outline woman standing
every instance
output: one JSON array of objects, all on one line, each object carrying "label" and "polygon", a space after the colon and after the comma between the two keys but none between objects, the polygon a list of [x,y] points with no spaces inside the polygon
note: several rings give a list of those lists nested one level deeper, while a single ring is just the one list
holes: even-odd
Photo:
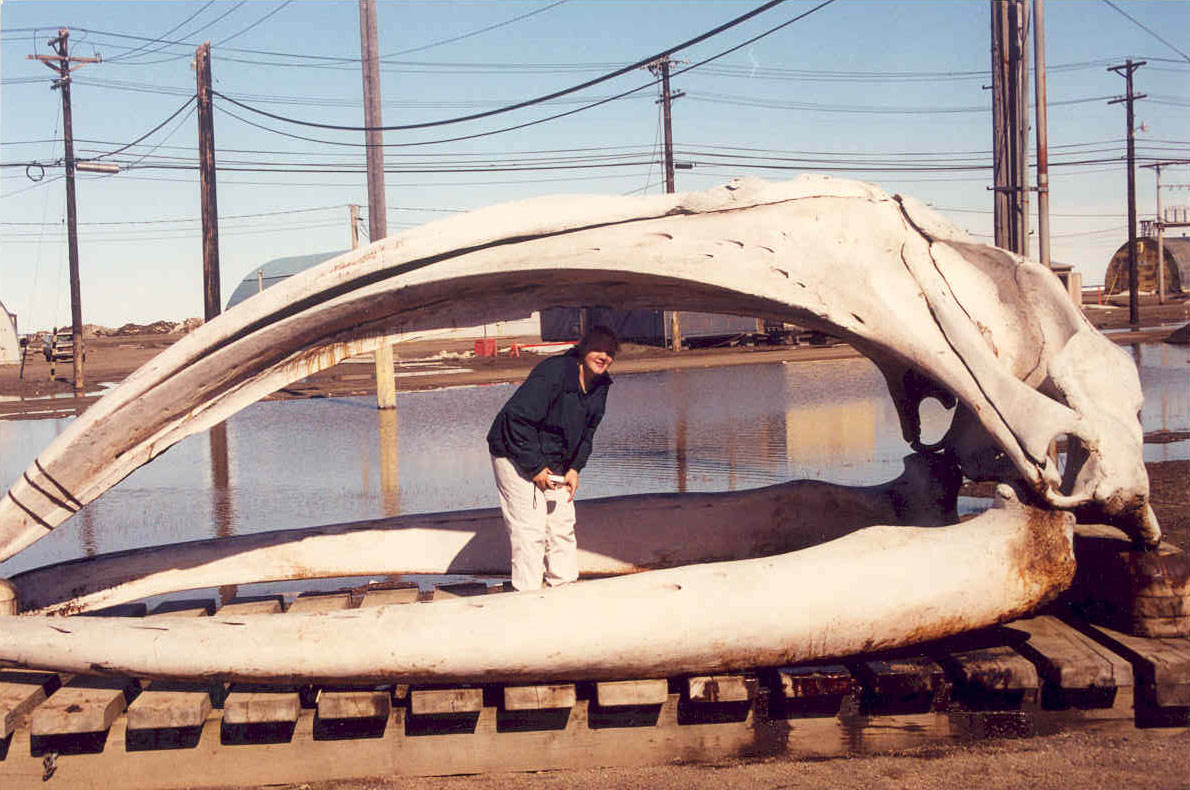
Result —
[{"label": "woman standing", "polygon": [[503,517],[510,538],[513,587],[518,590],[532,590],[569,583],[578,578],[574,499],[579,476],[591,453],[593,435],[603,416],[611,379],[607,372],[620,346],[615,333],[605,327],[594,327],[570,352],[541,361],[498,413],[487,436]]}]

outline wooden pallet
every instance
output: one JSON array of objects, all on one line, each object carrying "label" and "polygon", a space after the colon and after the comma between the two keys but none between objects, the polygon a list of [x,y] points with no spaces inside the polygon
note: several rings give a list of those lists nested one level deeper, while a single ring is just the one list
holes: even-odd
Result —
[{"label": "wooden pallet", "polygon": [[[1145,639],[1047,614],[909,650],[848,660],[710,676],[628,679],[611,682],[460,686],[277,687],[170,684],[129,679],[84,679],[43,672],[0,670],[0,787],[37,787],[53,776],[74,787],[109,787],[156,788],[295,782],[374,776],[418,776],[499,771],[647,765],[756,756],[825,757],[872,753],[988,737],[1029,735],[1070,729],[1128,731],[1138,727],[1190,726],[1190,639]],[[298,596],[287,611],[320,611],[372,605],[428,605],[437,598],[490,592],[474,584],[421,592],[414,587],[370,591],[361,598],[344,594]],[[206,616],[215,610],[212,602],[173,602],[148,617]],[[230,601],[219,613],[270,611],[285,617],[280,598]]]}]

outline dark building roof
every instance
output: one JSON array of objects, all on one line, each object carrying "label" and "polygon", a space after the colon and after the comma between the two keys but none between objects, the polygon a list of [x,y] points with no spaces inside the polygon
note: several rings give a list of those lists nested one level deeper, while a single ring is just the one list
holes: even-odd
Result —
[{"label": "dark building roof", "polygon": [[244,278],[228,299],[224,309],[229,309],[233,306],[262,290],[276,284],[293,275],[347,252],[344,250],[278,258],[271,260],[258,267],[254,267]]},{"label": "dark building roof", "polygon": [[[1190,237],[1168,237],[1164,238],[1165,280],[1165,292],[1170,293],[1182,293],[1190,289]],[[1157,238],[1146,236],[1137,239],[1138,290],[1145,292],[1155,292],[1158,288],[1157,252]],[[1127,292],[1129,288],[1128,263],[1128,244],[1126,241],[1111,258],[1104,277],[1104,291],[1109,294]]]}]

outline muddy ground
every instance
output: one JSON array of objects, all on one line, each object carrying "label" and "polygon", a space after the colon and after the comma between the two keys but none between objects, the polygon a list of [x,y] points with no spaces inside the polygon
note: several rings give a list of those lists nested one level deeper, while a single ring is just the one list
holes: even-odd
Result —
[{"label": "muddy ground", "polygon": [[[512,790],[520,788],[696,788],[841,788],[946,790],[971,787],[1036,789],[1118,790],[1122,788],[1190,788],[1190,731],[1184,730],[1137,730],[1126,735],[1085,732],[916,750],[889,755],[813,761],[775,759],[707,765],[671,765],[639,769],[598,769],[423,779],[392,779],[287,785],[312,790],[388,790],[392,788],[459,790]],[[70,363],[59,363],[52,372],[40,355],[30,355],[22,378],[15,366],[0,368],[0,419],[40,418],[54,414],[79,413],[95,400],[100,383],[116,383],[178,339],[177,334],[98,337],[89,339],[84,397],[73,396]],[[616,373],[692,367],[710,367],[776,361],[810,361],[855,356],[847,346],[814,346],[704,349],[676,354],[660,349],[630,346],[616,360]],[[401,389],[520,380],[541,357],[461,359],[472,347],[471,341],[413,343],[399,347],[399,359],[457,358],[471,373],[421,377],[400,382]],[[1154,509],[1170,544],[1190,551],[1190,460],[1148,464]],[[276,397],[317,397],[374,393],[374,374],[369,364],[342,365],[287,388]],[[1183,299],[1160,307],[1142,299],[1142,325],[1137,331],[1111,335],[1119,342],[1158,342],[1170,334],[1169,326],[1190,322],[1190,302]],[[1129,328],[1127,301],[1119,299],[1103,305],[1088,306],[1085,313],[1098,328],[1119,330]]]},{"label": "muddy ground", "polygon": [[282,786],[315,790],[592,790],[627,788],[634,790],[722,790],[726,788],[769,788],[787,790],[963,790],[979,788],[990,790],[1140,790],[1182,790],[1190,786],[1190,731],[1139,730],[1129,735],[1062,734],[1028,739],[988,741],[968,745],[914,750],[900,754],[807,761],[780,759],[710,765],[673,765],[633,769],[594,769],[423,779],[347,781]]}]

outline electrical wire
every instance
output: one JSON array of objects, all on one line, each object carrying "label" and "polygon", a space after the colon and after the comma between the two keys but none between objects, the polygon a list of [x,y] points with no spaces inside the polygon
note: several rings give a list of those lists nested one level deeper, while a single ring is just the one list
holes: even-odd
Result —
[{"label": "electrical wire", "polygon": [[108,59],[107,63],[118,62],[131,56],[140,51],[145,49],[153,44],[163,41],[166,37],[187,24],[201,13],[214,4],[214,0],[210,0],[188,17],[180,23],[151,41],[143,44],[127,52]]},{"label": "electrical wire", "polygon": [[197,100],[197,97],[192,95],[182,105],[163,121],[153,128],[132,142],[122,146],[116,150],[84,159],[79,159],[75,161],[98,161],[102,159],[116,155],[138,144],[168,124],[184,110]]},{"label": "electrical wire", "polygon": [[1116,11],[1157,40],[1179,54],[1185,61],[1190,62],[1190,56],[1129,14],[1122,9],[1110,0],[1103,0],[1104,3]]},{"label": "electrical wire", "polygon": [[227,42],[244,34],[255,28],[279,12],[292,3],[292,0],[284,0],[275,8],[254,22],[234,34],[230,35],[211,45],[213,49],[219,47]]},{"label": "electrical wire", "polygon": [[[434,140],[402,143],[386,143],[385,148],[400,148],[451,143],[471,140],[526,128],[576,114],[623,98],[657,84],[656,78],[648,83],[578,108],[514,125],[472,134]],[[833,3],[836,0],[825,0],[816,6],[786,22],[776,26],[740,45],[726,50],[674,73],[682,73],[722,57],[804,18]],[[367,147],[367,143],[343,143],[289,134],[249,121],[233,114],[221,107],[222,111],[227,113],[237,120],[273,133],[308,141],[357,147]],[[783,0],[773,0],[773,2],[783,2]],[[223,95],[214,92],[218,97]],[[765,7],[753,12],[757,13]],[[353,128],[358,130],[366,127]],[[252,110],[259,113],[264,111]]]},{"label": "electrical wire", "polygon": [[461,41],[514,23],[550,10],[565,3],[569,0],[558,0],[546,6],[520,15],[504,21],[474,31],[411,48],[381,55],[381,59],[416,53],[440,46]]},{"label": "electrical wire", "polygon": [[[215,25],[246,4],[247,0],[241,0],[215,19],[192,31],[189,35],[194,35]],[[142,66],[147,65],[153,65],[168,62],[191,56],[189,52],[181,54],[168,56],[153,60],[137,60],[128,65]],[[161,47],[142,54],[148,55],[163,51],[176,42],[169,42]]]},{"label": "electrical wire", "polygon": [[[532,106],[578,92],[647,66],[651,63],[693,46],[741,24],[781,4],[786,0],[770,0],[760,6],[727,22],[677,45],[601,76],[561,90],[487,111],[434,121],[371,127],[328,124],[306,121],[276,114],[253,107],[214,91],[214,95],[241,108],[275,120],[307,127],[341,131],[363,132],[372,131],[405,131],[449,125],[491,117]],[[802,17],[835,1],[827,0]]]}]

